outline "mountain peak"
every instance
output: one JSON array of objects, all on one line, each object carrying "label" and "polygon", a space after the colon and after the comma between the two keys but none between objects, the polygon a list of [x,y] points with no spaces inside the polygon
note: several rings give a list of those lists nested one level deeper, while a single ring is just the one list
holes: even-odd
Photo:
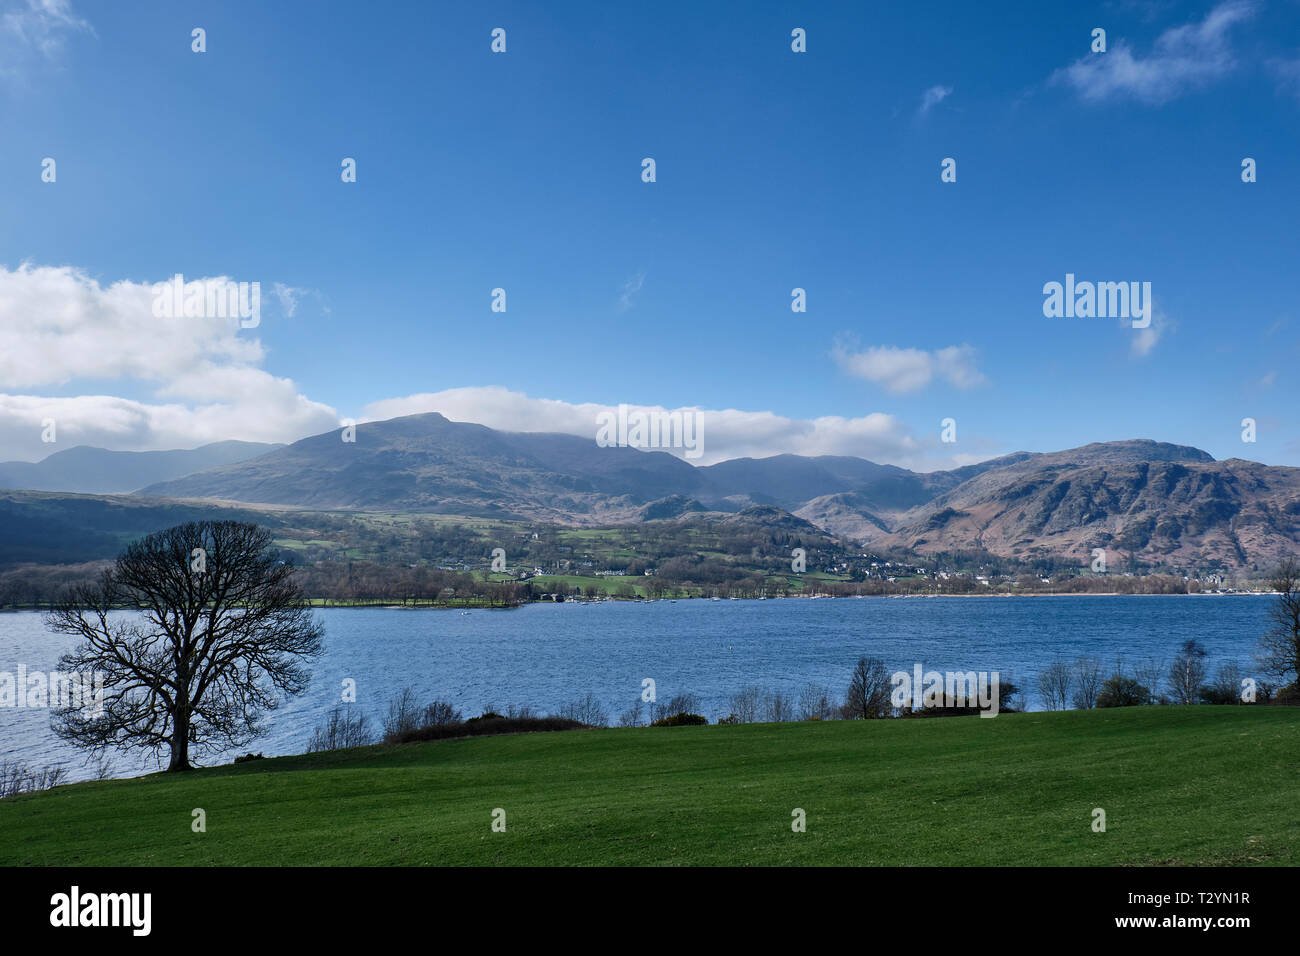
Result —
[{"label": "mountain peak", "polygon": [[1094,450],[1098,452],[1110,452],[1133,460],[1156,461],[1174,461],[1208,463],[1212,463],[1216,460],[1207,452],[1195,447],[1142,438],[1096,443],[1085,446],[1080,450]]}]

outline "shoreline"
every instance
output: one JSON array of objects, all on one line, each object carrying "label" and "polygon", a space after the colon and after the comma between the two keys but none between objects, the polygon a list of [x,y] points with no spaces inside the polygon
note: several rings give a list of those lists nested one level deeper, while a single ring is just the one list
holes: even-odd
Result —
[{"label": "shoreline", "polygon": [[[896,594],[832,596],[828,595],[751,598],[721,598],[720,601],[848,600],[871,599],[993,599],[1091,597],[1178,597],[1211,598],[1277,597],[1278,591],[1237,591],[1229,593],[1205,592],[1180,592],[1160,594],[1113,592],[1068,592],[1057,592],[934,594]],[[713,604],[713,598],[699,596],[674,598],[606,598],[602,599],[570,598],[557,602],[543,600],[522,602],[516,605],[494,606],[412,604],[378,602],[368,603],[321,605],[310,603],[311,610],[341,609],[346,610],[373,609],[398,609],[428,611],[459,611],[463,613],[517,610],[531,605],[616,603],[625,604],[672,603],[698,601]],[[0,614],[47,611],[45,606],[0,608]]]}]

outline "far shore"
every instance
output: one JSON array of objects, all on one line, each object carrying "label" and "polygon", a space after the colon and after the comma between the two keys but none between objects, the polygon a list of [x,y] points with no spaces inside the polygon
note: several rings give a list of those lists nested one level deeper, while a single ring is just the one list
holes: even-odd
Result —
[{"label": "far shore", "polygon": [[[769,596],[762,600],[937,599],[963,598],[990,599],[1068,597],[1216,597],[1220,598],[1277,596],[1279,591],[1179,592],[1161,594],[1110,592],[1053,592],[936,594],[932,593],[865,595],[807,595]],[[317,604],[320,598],[310,599],[313,609],[393,609],[472,612],[507,611],[534,604],[569,604],[698,602],[713,603],[713,597],[695,596],[675,598],[567,598],[559,603],[545,600],[523,602],[519,604],[494,606],[418,604],[395,602],[362,602],[327,604]],[[0,608],[0,614],[48,610],[46,605]],[[761,598],[728,598],[718,601],[757,601]]]}]

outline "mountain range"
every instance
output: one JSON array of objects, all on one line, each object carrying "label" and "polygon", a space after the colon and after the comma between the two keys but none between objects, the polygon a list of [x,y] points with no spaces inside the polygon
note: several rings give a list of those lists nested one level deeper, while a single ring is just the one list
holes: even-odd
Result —
[{"label": "mountain range", "polygon": [[193,449],[140,452],[113,451],[87,446],[77,446],[53,453],[39,462],[0,462],[0,488],[94,494],[129,493],[150,484],[175,478],[213,467],[246,460],[279,448],[284,445],[239,441],[222,441]]},{"label": "mountain range", "polygon": [[222,450],[231,457],[185,474],[162,475],[135,487],[138,494],[163,499],[205,499],[315,510],[356,510],[456,514],[593,526],[679,518],[700,512],[736,513],[761,506],[786,512],[840,537],[878,549],[930,553],[982,549],[1007,557],[1073,556],[1086,564],[1093,548],[1104,548],[1115,565],[1132,560],[1171,567],[1263,567],[1300,548],[1300,468],[1269,466],[1238,459],[1219,461],[1200,449],[1144,439],[1107,442],[1051,453],[1019,452],[953,470],[923,473],[844,456],[742,458],[699,468],[665,452],[609,447],[573,435],[504,432],[430,413],[359,425],[352,443],[336,430],[246,457],[256,446]]}]

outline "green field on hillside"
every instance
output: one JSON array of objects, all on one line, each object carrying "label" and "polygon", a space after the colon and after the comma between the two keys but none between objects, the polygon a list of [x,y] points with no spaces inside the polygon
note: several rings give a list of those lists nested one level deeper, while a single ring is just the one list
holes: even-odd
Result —
[{"label": "green field on hillside", "polygon": [[[721,865],[1296,864],[1300,859],[1300,708],[1199,706],[1135,708],[959,718],[594,730],[430,742],[256,761],[186,774],[78,784],[0,801],[0,865],[199,865],[694,864]],[[193,809],[206,811],[207,833],[191,832]],[[792,810],[806,812],[807,831],[791,832]],[[1106,811],[1106,833],[1092,831],[1094,807]],[[490,828],[496,807],[506,811],[506,832]]]}]

